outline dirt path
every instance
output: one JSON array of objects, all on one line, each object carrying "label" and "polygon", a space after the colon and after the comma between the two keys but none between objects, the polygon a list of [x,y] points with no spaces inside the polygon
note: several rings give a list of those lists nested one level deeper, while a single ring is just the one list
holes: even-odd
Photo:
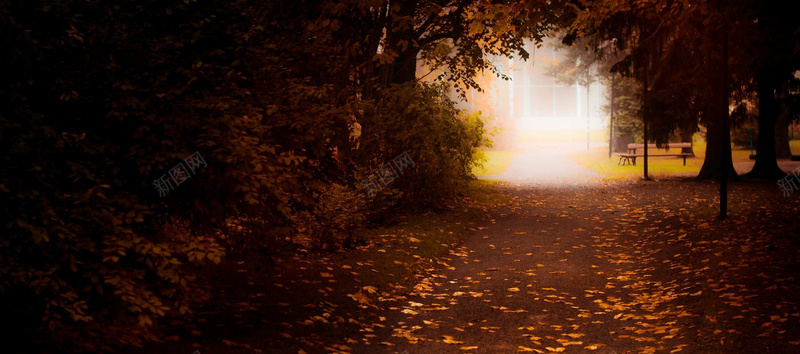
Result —
[{"label": "dirt path", "polygon": [[534,352],[647,353],[707,352],[734,353],[777,353],[800,352],[800,273],[797,215],[800,196],[783,197],[773,183],[733,184],[731,193],[732,209],[729,221],[716,221],[715,187],[714,183],[677,181],[642,182],[637,180],[601,182],[593,180],[590,187],[583,181],[556,188],[537,186],[507,188],[515,201],[485,222],[465,244],[444,261],[450,266],[419,283],[411,294],[364,332],[366,345],[353,346],[354,352],[427,353],[475,352],[486,353]]}]

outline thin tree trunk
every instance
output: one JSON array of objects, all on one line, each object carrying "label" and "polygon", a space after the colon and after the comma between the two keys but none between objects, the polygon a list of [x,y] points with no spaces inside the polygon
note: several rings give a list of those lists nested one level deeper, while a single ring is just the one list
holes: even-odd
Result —
[{"label": "thin tree trunk", "polygon": [[721,130],[725,133],[722,135],[721,148],[724,158],[723,163],[720,167],[720,210],[719,219],[723,220],[727,217],[728,197],[728,175],[725,170],[725,165],[732,165],[732,159],[730,145],[730,136],[729,117],[730,113],[729,104],[728,75],[728,34],[726,25],[723,43],[723,54],[722,58],[723,64],[722,82],[721,86],[722,90],[722,100],[719,109],[719,114],[722,119]]},{"label": "thin tree trunk", "polygon": [[649,180],[648,171],[648,133],[647,114],[648,102],[647,98],[648,86],[648,73],[645,67],[644,73],[644,77],[643,84],[644,88],[643,97],[642,116],[643,126],[644,153],[643,160],[643,179]]},{"label": "thin tree trunk", "polygon": [[[693,137],[694,133],[693,133],[692,129],[686,128],[682,128],[678,130],[680,130],[680,134],[681,142],[692,142]],[[693,149],[693,147],[690,147],[686,148],[682,148],[681,154],[682,153],[688,153],[692,155],[690,156],[695,156]]]},{"label": "thin tree trunk", "polygon": [[611,158],[613,150],[614,132],[614,112],[615,78],[615,74],[612,74],[611,78],[610,93],[610,107],[609,130],[609,144],[608,157]]},{"label": "thin tree trunk", "polygon": [[790,106],[788,102],[789,89],[787,80],[782,80],[783,82],[777,88],[778,99],[776,103],[776,107],[778,110],[775,133],[776,145],[776,158],[780,158],[787,159],[791,157],[791,152],[789,140],[789,128],[791,116]]}]

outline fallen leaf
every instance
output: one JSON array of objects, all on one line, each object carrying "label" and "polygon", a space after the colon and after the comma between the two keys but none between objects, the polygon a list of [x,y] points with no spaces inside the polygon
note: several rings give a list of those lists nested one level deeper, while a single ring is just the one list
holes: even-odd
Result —
[{"label": "fallen leaf", "polygon": [[443,336],[443,342],[447,344],[464,344],[464,342],[462,341],[455,340],[452,336],[444,335]]}]

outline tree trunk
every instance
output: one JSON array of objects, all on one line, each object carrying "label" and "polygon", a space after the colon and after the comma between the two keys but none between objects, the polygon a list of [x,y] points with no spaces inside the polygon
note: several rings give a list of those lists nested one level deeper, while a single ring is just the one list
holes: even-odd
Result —
[{"label": "tree trunk", "polygon": [[777,91],[778,99],[776,103],[776,106],[778,110],[775,133],[776,145],[776,157],[778,158],[787,159],[791,157],[791,152],[789,142],[789,128],[791,116],[790,106],[788,101],[789,89],[786,80],[781,81],[785,81],[778,86]]},{"label": "tree trunk", "polygon": [[609,129],[609,142],[608,157],[611,158],[613,150],[614,134],[614,105],[615,83],[615,74],[612,74],[611,80],[610,91],[610,103],[609,108],[610,106]]},{"label": "tree trunk", "polygon": [[777,159],[775,135],[775,131],[777,116],[776,101],[774,95],[775,84],[766,62],[760,70],[758,77],[758,93],[759,99],[758,106],[759,110],[758,127],[758,139],[756,153],[756,160],[753,169],[745,175],[752,178],[777,179],[783,178],[786,174],[781,170],[777,164]]},{"label": "tree trunk", "polygon": [[728,128],[729,102],[727,95],[727,41],[723,33],[719,31],[719,42],[726,40],[721,47],[724,54],[711,62],[712,66],[716,62],[715,68],[724,67],[723,74],[716,71],[711,71],[713,87],[708,91],[708,102],[707,109],[710,114],[707,124],[705,160],[696,179],[714,179],[723,180],[723,176],[728,180],[736,181],[740,179],[733,166],[730,142],[730,129]]},{"label": "tree trunk", "polygon": [[[679,142],[689,142],[691,143],[693,138],[693,134],[694,134],[692,129],[682,128],[678,130],[680,130],[680,137],[681,141]],[[687,148],[682,148],[681,154],[682,153],[687,153],[694,157],[695,155],[693,149],[693,147],[689,147]]]},{"label": "tree trunk", "polygon": [[643,86],[644,87],[642,99],[642,111],[643,133],[643,142],[644,144],[643,149],[644,153],[643,160],[643,180],[649,180],[648,171],[648,130],[647,117],[648,99],[647,95],[648,91],[648,73],[645,67],[644,75]]},{"label": "tree trunk", "polygon": [[614,142],[614,152],[627,152],[627,145],[635,142],[634,136],[631,134],[624,134],[616,133],[617,137],[616,135]]},{"label": "tree trunk", "polygon": [[415,81],[416,79],[417,60],[418,50],[416,49],[409,49],[400,54],[400,55],[396,60],[393,66],[392,84],[401,84]]},{"label": "tree trunk", "polygon": [[[389,38],[392,48],[398,55],[393,64],[393,73],[391,83],[396,84],[402,84],[412,82],[416,80],[417,57],[420,49],[415,41],[419,40],[414,27],[406,24],[398,24],[399,27],[391,29],[392,32]],[[397,19],[406,18],[414,18],[418,4],[416,1],[400,1],[394,3],[393,6],[399,6],[396,16]],[[403,41],[407,45],[400,45]]]},{"label": "tree trunk", "polygon": [[730,140],[730,128],[729,121],[730,119],[728,79],[728,30],[726,25],[723,46],[723,54],[722,59],[723,63],[722,94],[719,110],[719,114],[721,118],[721,131],[725,133],[722,134],[721,149],[725,155],[723,155],[723,165],[720,166],[720,210],[719,219],[723,220],[727,217],[728,199],[728,176],[725,165],[732,165],[731,147]]},{"label": "tree trunk", "polygon": [[733,166],[731,158],[731,151],[729,143],[726,149],[723,146],[723,140],[725,137],[724,133],[731,134],[723,131],[722,123],[718,118],[708,125],[706,137],[707,144],[704,163],[696,179],[721,179],[722,165],[727,161],[728,180],[738,180],[738,176]]}]

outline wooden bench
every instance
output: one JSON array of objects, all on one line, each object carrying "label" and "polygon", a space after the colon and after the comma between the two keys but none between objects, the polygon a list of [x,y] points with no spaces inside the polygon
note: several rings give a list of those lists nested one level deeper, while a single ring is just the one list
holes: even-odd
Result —
[{"label": "wooden bench", "polygon": [[[625,163],[636,166],[636,157],[643,157],[645,153],[637,153],[637,150],[644,149],[644,144],[628,144],[628,153],[619,153],[615,154],[619,157],[618,165],[625,165]],[[674,156],[683,158],[683,165],[686,166],[686,158],[694,155],[690,153],[659,153],[655,154],[649,153],[647,157],[669,157]],[[692,148],[692,142],[683,142],[681,143],[668,143],[660,148],[667,150],[670,148]],[[659,149],[656,144],[648,144],[648,150],[653,149]]]}]

